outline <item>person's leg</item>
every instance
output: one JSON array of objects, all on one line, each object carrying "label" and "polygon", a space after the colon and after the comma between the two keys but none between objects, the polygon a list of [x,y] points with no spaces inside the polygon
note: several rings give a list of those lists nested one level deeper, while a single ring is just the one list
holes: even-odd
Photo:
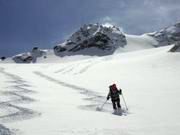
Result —
[{"label": "person's leg", "polygon": [[115,101],[112,101],[113,109],[116,110],[117,108],[116,109],[116,105]]},{"label": "person's leg", "polygon": [[118,108],[121,108],[120,102],[120,98],[119,100],[118,98],[117,103]]}]

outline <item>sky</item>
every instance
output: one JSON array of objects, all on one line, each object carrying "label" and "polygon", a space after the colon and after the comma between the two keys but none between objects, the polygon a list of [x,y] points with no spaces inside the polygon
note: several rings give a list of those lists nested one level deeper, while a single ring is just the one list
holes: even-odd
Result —
[{"label": "sky", "polygon": [[62,42],[66,39],[81,26],[84,24],[95,23],[110,23],[122,28],[125,33],[138,35],[149,32],[152,32],[160,29],[174,24],[180,21],[180,0],[0,0],[0,56],[10,56],[14,55],[18,53],[30,51],[35,45],[41,48],[52,48],[57,44]]}]

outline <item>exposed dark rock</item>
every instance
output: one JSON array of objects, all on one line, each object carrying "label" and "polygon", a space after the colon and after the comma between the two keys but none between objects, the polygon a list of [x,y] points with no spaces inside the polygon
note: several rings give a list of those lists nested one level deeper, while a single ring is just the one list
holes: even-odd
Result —
[{"label": "exposed dark rock", "polygon": [[60,46],[56,46],[55,45],[54,50],[55,55],[59,55],[62,51],[63,52],[67,50],[65,47]]},{"label": "exposed dark rock", "polygon": [[33,59],[33,58],[30,53],[25,53],[23,54],[14,56],[12,59],[17,63],[31,63]]},{"label": "exposed dark rock", "polygon": [[33,47],[32,51],[33,50],[34,51],[40,49],[37,47]]},{"label": "exposed dark rock", "polygon": [[158,43],[157,47],[162,46],[164,46],[176,43],[176,42],[180,41],[180,23],[178,23],[174,25],[161,30],[154,33],[148,34],[153,37],[157,40],[159,44]]},{"label": "exposed dark rock", "polygon": [[4,56],[0,58],[2,59],[1,60],[3,61],[7,58]]},{"label": "exposed dark rock", "polygon": [[170,52],[180,52],[180,42],[176,42],[174,46],[168,51]]},{"label": "exposed dark rock", "polygon": [[31,52],[21,54],[17,55],[12,58],[16,63],[35,63],[37,59],[37,58],[42,57],[45,55],[46,55],[46,51],[42,50],[37,47],[34,47]]},{"label": "exposed dark rock", "polygon": [[[113,53],[116,49],[120,47],[124,47],[127,43],[125,35],[121,32],[119,28],[114,26],[112,28],[111,26],[109,27],[97,24],[88,24],[90,25],[85,25],[82,27],[69,38],[64,44],[55,46],[54,49],[55,55],[59,56],[74,55],[78,54],[89,55],[97,55],[102,56],[104,50],[104,55],[108,55]],[[91,48],[94,48],[94,52],[93,52]],[[91,53],[87,50],[91,49]],[[86,52],[84,51],[85,49],[86,51]]]}]

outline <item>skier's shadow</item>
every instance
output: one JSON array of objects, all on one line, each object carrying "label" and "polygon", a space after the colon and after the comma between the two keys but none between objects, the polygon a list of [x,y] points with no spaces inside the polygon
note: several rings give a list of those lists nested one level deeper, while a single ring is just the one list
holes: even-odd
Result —
[{"label": "skier's shadow", "polygon": [[128,112],[125,108],[119,109],[121,110],[114,111],[113,112],[111,103],[107,103],[103,108],[98,107],[101,106],[99,104],[95,104],[83,105],[79,106],[79,108],[85,110],[90,111],[94,111],[103,113],[107,113],[112,114],[118,116],[125,116],[129,113]]}]

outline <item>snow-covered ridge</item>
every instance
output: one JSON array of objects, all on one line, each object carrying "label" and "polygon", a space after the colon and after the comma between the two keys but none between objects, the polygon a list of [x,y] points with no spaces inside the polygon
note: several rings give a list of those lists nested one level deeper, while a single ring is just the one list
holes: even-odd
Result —
[{"label": "snow-covered ridge", "polygon": [[38,57],[40,57],[44,56],[45,59],[46,55],[46,51],[44,50],[39,49],[38,47],[34,47],[31,52],[29,52],[17,55],[12,58],[16,63],[35,63]]},{"label": "snow-covered ridge", "polygon": [[157,40],[159,44],[157,44],[157,47],[162,46],[170,45],[175,43],[176,42],[180,41],[180,22],[178,23],[175,24],[175,25],[168,27],[165,28],[159,31],[157,31],[153,33],[147,34],[153,37]]},{"label": "snow-covered ridge", "polygon": [[80,58],[85,57],[97,56],[101,56],[112,55],[112,54],[139,50],[146,49],[174,44],[178,41],[180,41],[180,22],[174,25],[153,33],[149,33],[137,36],[138,35],[132,35],[124,34],[121,29],[115,26],[111,25],[105,25],[96,23],[98,24],[86,24],[84,25],[70,36],[66,41],[60,44],[55,45],[53,49],[42,50],[35,46],[30,52],[19,54],[15,56],[6,59],[6,57],[1,57],[1,63],[13,63],[11,62],[20,63],[47,63],[51,62],[58,63],[62,61],[65,57],[69,56],[73,57],[76,56]]}]

